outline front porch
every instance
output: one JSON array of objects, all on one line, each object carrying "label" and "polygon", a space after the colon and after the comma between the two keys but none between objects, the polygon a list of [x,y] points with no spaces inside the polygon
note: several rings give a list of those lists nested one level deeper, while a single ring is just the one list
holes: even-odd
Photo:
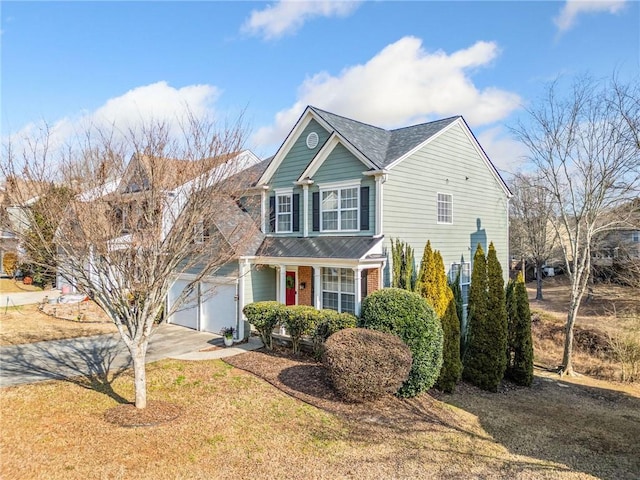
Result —
[{"label": "front porch", "polygon": [[[382,288],[382,273],[386,260],[381,250],[381,239],[366,237],[340,237],[336,239],[320,238],[268,238],[258,252],[263,254],[245,260],[248,277],[256,270],[264,272],[268,268],[268,274],[255,275],[248,282],[257,291],[265,291],[254,282],[271,283],[270,298],[260,298],[260,300],[275,300],[286,305],[308,305],[320,309],[326,308],[359,315],[362,300],[370,293]],[[245,297],[248,303],[258,300],[248,293]],[[314,252],[319,256],[309,256]],[[297,253],[301,256],[292,256]]]}]

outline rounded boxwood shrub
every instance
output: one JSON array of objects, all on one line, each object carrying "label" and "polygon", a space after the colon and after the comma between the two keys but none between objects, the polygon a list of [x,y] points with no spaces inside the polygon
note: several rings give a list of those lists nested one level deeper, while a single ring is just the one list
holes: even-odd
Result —
[{"label": "rounded boxwood shrub", "polygon": [[339,331],[329,337],[325,343],[322,359],[335,389],[343,398],[349,401],[362,402],[379,398],[386,394],[392,394],[397,392],[407,378],[411,368],[412,360],[409,348],[395,335],[367,329],[357,328],[348,328]]},{"label": "rounded boxwood shrub", "polygon": [[342,313],[329,309],[324,309],[319,311],[319,319],[315,327],[313,334],[314,354],[318,359],[321,357],[324,343],[330,336],[339,331],[346,328],[355,328],[357,325],[357,317],[349,313],[344,312]]},{"label": "rounded boxwood shrub", "polygon": [[291,338],[293,353],[298,353],[300,349],[300,341],[303,335],[310,335],[313,331],[320,318],[320,314],[318,310],[311,306],[302,305],[286,306],[282,311],[282,324],[285,326],[287,333]]},{"label": "rounded boxwood shrub", "polygon": [[282,312],[285,307],[277,301],[263,301],[248,304],[243,308],[243,312],[249,322],[254,325],[258,332],[265,347],[270,350],[272,349],[272,334],[273,330],[279,323],[282,316]]},{"label": "rounded boxwood shrub", "polygon": [[397,335],[410,349],[413,359],[411,370],[408,378],[397,393],[400,397],[412,397],[432,387],[438,377],[443,361],[443,331],[440,323],[434,311],[420,295],[406,290],[394,288],[387,288],[372,293],[363,300],[359,326]]}]

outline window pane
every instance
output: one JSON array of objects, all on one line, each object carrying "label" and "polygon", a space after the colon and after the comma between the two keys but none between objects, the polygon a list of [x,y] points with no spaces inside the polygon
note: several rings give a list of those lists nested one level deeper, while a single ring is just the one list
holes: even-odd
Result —
[{"label": "window pane", "polygon": [[322,298],[323,302],[322,306],[326,309],[332,309],[337,311],[339,310],[338,299],[338,293],[323,292]]},{"label": "window pane", "polygon": [[358,193],[357,188],[349,188],[341,190],[341,209],[350,208],[358,208]]},{"label": "window pane", "polygon": [[358,230],[357,214],[357,210],[349,210],[341,212],[341,230]]},{"label": "window pane", "polygon": [[354,278],[355,278],[353,270],[347,269],[341,269],[341,292],[355,293],[355,285]]},{"label": "window pane", "polygon": [[347,294],[343,293],[341,296],[341,312],[355,313],[355,295],[351,294]]},{"label": "window pane", "polygon": [[287,213],[291,212],[291,197],[287,195],[288,196],[278,196],[278,213]]},{"label": "window pane", "polygon": [[333,190],[331,191],[326,191],[322,192],[322,211],[329,210],[337,210],[338,206],[338,190]]},{"label": "window pane", "polygon": [[452,223],[452,196],[449,194],[441,194],[439,193],[437,197],[437,219],[439,223]]},{"label": "window pane", "polygon": [[278,220],[277,231],[280,232],[286,232],[291,230],[291,214],[279,214],[278,216]]},{"label": "window pane", "polygon": [[334,268],[322,268],[322,289],[335,292],[338,292],[339,286],[338,269]]},{"label": "window pane", "polygon": [[330,211],[328,212],[323,212],[322,217],[322,230],[338,230],[338,211]]}]

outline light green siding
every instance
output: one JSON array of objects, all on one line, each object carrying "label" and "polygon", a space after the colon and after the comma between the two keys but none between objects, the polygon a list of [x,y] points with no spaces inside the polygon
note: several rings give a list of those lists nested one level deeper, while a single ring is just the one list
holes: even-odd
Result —
[{"label": "light green siding", "polygon": [[[318,152],[329,136],[329,133],[314,120],[311,120],[309,124],[295,142],[283,160],[274,173],[269,183],[271,189],[284,188],[288,188],[293,186],[293,182],[297,181],[302,173]],[[310,132],[317,132],[319,139],[318,145],[313,149],[309,149],[306,145],[306,138]]]},{"label": "light green siding", "polygon": [[[502,187],[476,150],[461,126],[456,124],[423,148],[391,169],[387,181],[383,186],[383,231],[387,249],[391,238],[399,238],[411,244],[414,249],[418,269],[426,241],[430,240],[433,248],[441,252],[448,273],[451,262],[470,261],[477,240],[485,238],[483,249],[493,240],[506,278],[508,274],[508,198]],[[438,193],[452,194],[452,224],[437,224],[437,197]]]},{"label": "light green siding", "polygon": [[244,305],[255,302],[260,301],[276,300],[276,270],[267,266],[257,269],[256,265],[252,265],[250,273],[245,276]]}]

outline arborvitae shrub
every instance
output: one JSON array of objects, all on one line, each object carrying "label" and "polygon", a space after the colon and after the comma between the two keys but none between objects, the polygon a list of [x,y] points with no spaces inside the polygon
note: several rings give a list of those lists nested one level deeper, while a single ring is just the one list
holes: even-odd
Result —
[{"label": "arborvitae shrub", "polygon": [[460,380],[462,371],[462,363],[460,357],[460,323],[457,316],[456,305],[453,293],[449,288],[448,292],[449,302],[447,309],[441,319],[444,337],[443,348],[443,364],[438,378],[436,384],[436,388],[448,393],[453,393],[456,383]]},{"label": "arborvitae shrub", "polygon": [[[533,379],[533,352],[531,326],[531,315],[529,305],[528,296],[522,275],[521,273],[514,284],[512,297],[515,301],[515,308],[509,309],[510,316],[509,320],[511,336],[510,337],[511,342],[508,351],[510,352],[509,361],[507,368],[507,375],[511,380],[520,385],[527,386],[531,386]],[[515,310],[515,316],[511,313]]]},{"label": "arborvitae shrub", "polygon": [[377,399],[386,394],[396,393],[408,376],[411,368],[412,360],[411,353],[408,347],[395,335],[362,328],[347,328],[339,331],[328,338],[326,342],[322,358],[323,363],[327,369],[334,388],[345,400],[359,402]]},{"label": "arborvitae shrub", "polygon": [[408,244],[398,239],[396,240],[391,239],[392,269],[392,286],[394,287],[414,291],[416,279],[415,276],[415,265],[413,248]]},{"label": "arborvitae shrub", "polygon": [[441,325],[434,311],[419,294],[396,288],[387,288],[372,293],[363,300],[359,326],[397,335],[404,341],[411,351],[413,359],[411,371],[408,378],[398,392],[399,396],[412,397],[432,387],[438,377],[442,364],[443,333]]},{"label": "arborvitae shrub", "polygon": [[265,347],[270,350],[272,349],[272,334],[273,330],[278,324],[280,320],[284,306],[278,302],[274,301],[264,301],[262,302],[256,302],[248,304],[243,308],[243,312],[247,319],[257,330]]},{"label": "arborvitae shrub", "polygon": [[504,283],[501,267],[497,259],[495,248],[491,242],[487,262],[479,245],[475,256],[469,303],[469,341],[466,353],[463,375],[465,379],[483,389],[496,392],[506,370],[507,328]]},{"label": "arborvitae shrub", "polygon": [[357,317],[349,313],[344,312],[340,313],[334,310],[328,309],[324,309],[319,311],[318,321],[315,327],[313,334],[314,354],[317,359],[320,359],[323,349],[324,342],[333,334],[343,329],[350,328],[355,328],[357,325]]},{"label": "arborvitae shrub", "polygon": [[300,305],[286,306],[281,312],[282,316],[282,323],[285,327],[287,332],[291,339],[293,353],[298,353],[300,349],[300,341],[302,336],[311,334],[321,317],[319,311],[312,306]]}]

